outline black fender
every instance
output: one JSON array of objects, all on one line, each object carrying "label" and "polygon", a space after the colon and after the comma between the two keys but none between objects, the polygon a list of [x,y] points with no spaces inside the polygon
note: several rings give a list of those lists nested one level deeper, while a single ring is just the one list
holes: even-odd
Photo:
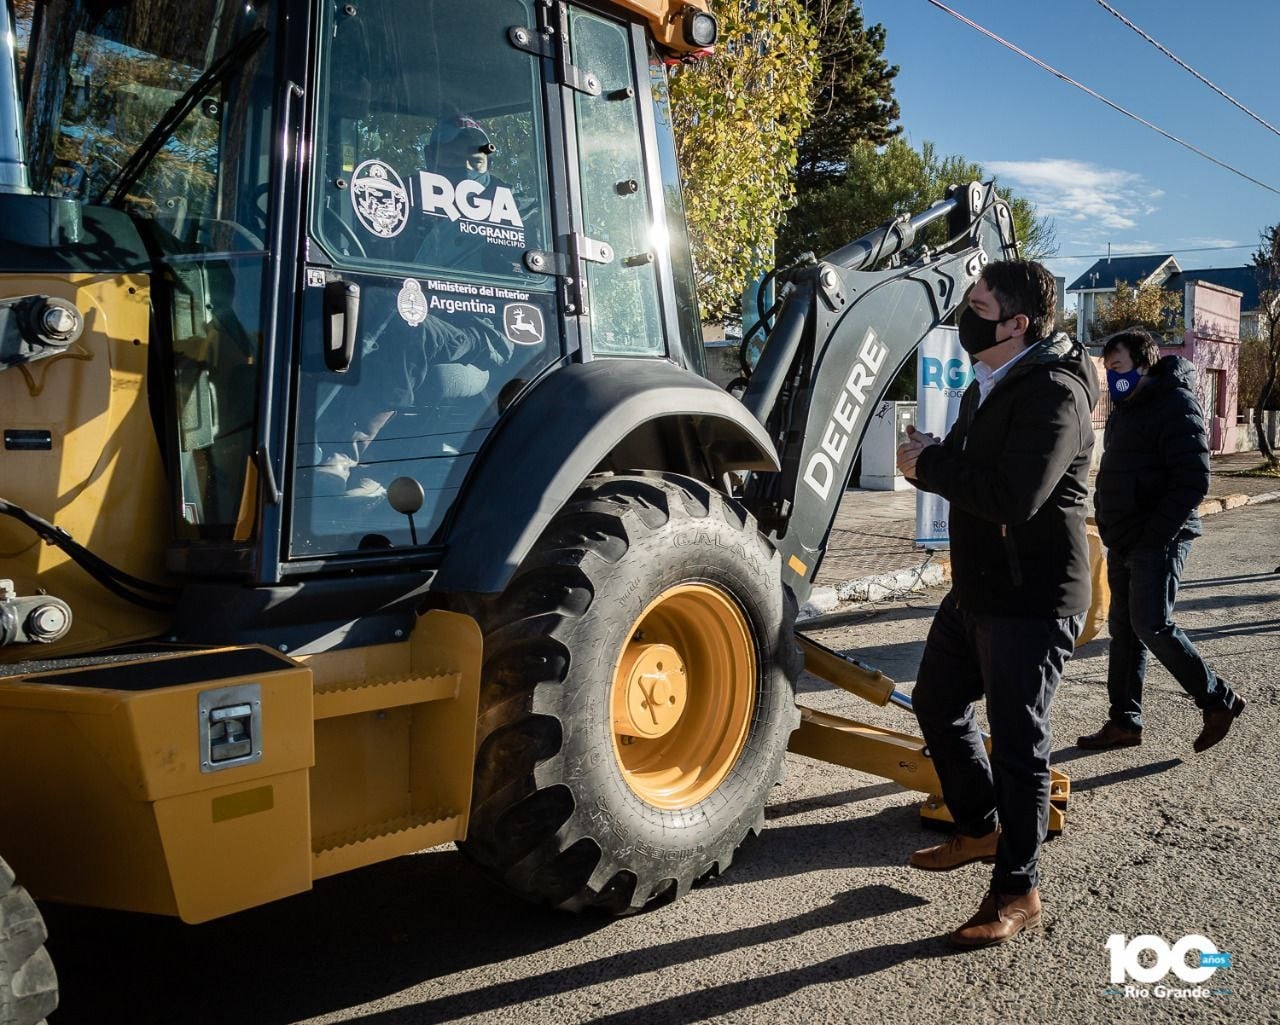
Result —
[{"label": "black fender", "polygon": [[508,410],[482,448],[463,486],[441,540],[448,547],[432,589],[450,592],[498,593],[502,591],[533,544],[583,481],[595,471],[653,470],[676,472],[713,484],[728,470],[778,471],[776,451],[763,427],[736,398],[704,378],[665,360],[610,359],[566,366],[545,376]]}]

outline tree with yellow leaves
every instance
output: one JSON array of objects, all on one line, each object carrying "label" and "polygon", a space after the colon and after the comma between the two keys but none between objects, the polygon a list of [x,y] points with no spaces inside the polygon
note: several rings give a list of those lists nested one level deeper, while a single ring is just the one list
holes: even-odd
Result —
[{"label": "tree with yellow leaves", "polygon": [[811,117],[811,89],[817,66],[815,33],[801,0],[730,1],[714,7],[721,29],[715,53],[699,61],[677,66],[669,76],[674,128],[679,151],[686,211],[704,321],[735,314],[740,295],[747,282],[772,263],[776,230],[794,199],[793,171],[797,156],[797,144]]},{"label": "tree with yellow leaves", "polygon": [[1160,338],[1171,339],[1181,336],[1185,328],[1183,316],[1183,296],[1180,292],[1163,288],[1153,283],[1145,283],[1135,287],[1124,281],[1118,281],[1111,296],[1098,298],[1096,315],[1090,329],[1092,337],[1100,338],[1129,327],[1142,327]]}]

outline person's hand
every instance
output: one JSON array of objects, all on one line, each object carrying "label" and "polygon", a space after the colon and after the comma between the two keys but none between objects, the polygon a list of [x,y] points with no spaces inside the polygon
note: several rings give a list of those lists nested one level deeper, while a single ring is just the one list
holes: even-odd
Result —
[{"label": "person's hand", "polygon": [[351,442],[352,450],[356,462],[359,462],[363,454],[364,450],[373,439],[374,441],[374,436],[365,432],[357,430],[353,432]]},{"label": "person's hand", "polygon": [[356,462],[361,461],[365,450],[372,441],[376,439],[377,435],[394,414],[394,411],[383,411],[371,417],[365,428],[353,431],[351,441],[353,455]]},{"label": "person's hand", "polygon": [[916,466],[920,453],[926,448],[940,443],[938,438],[934,435],[918,431],[911,424],[907,428],[907,441],[897,448],[897,467],[902,474],[909,479],[915,479]]}]

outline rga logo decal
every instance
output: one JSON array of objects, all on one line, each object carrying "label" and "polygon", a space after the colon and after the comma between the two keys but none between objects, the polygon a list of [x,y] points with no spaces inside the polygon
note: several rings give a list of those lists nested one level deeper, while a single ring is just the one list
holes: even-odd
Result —
[{"label": "rga logo decal", "polygon": [[409,198],[403,182],[393,169],[375,158],[361,163],[354,172],[350,189],[353,208],[361,225],[376,236],[389,239],[398,235],[407,224],[409,213]]},{"label": "rga logo decal", "polygon": [[515,344],[530,345],[537,345],[542,343],[545,333],[542,312],[537,306],[521,303],[510,303],[505,305],[503,313],[504,332],[507,338]]},{"label": "rga logo decal", "polygon": [[490,244],[523,247],[525,243],[524,225],[511,189],[503,185],[492,185],[492,196],[485,195],[490,187],[470,179],[455,183],[442,175],[424,170],[419,172],[422,210],[429,215],[449,218],[463,233],[483,236]]},{"label": "rga logo decal", "polygon": [[415,327],[424,322],[428,314],[428,306],[426,298],[419,282],[413,279],[405,279],[396,301],[397,309],[401,316],[411,327]]},{"label": "rga logo decal", "polygon": [[961,359],[955,358],[944,361],[935,357],[926,357],[921,358],[921,379],[924,388],[932,387],[944,392],[949,397],[958,397],[973,378],[972,367]]},{"label": "rga logo decal", "polygon": [[[1110,956],[1110,982],[1123,988],[1105,990],[1106,995],[1119,995],[1133,999],[1149,998],[1200,999],[1215,995],[1229,994],[1231,990],[1211,989],[1203,986],[1217,970],[1231,967],[1231,953],[1219,951],[1215,944],[1202,935],[1190,933],[1171,945],[1161,937],[1149,934],[1138,935],[1127,941],[1125,934],[1111,934],[1106,943]],[[1167,986],[1163,981],[1171,973],[1184,983],[1194,984],[1189,987]],[[1193,949],[1199,953],[1199,965],[1194,967],[1187,963],[1187,956]],[[1128,984],[1130,979],[1143,985]]]}]

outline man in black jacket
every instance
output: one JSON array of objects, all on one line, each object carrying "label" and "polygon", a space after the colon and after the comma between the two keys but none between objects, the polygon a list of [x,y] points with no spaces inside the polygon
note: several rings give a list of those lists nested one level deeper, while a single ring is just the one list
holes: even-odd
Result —
[{"label": "man in black jacket", "polygon": [[1096,483],[1095,510],[1101,538],[1108,549],[1108,575],[1111,591],[1108,684],[1111,717],[1097,733],[1078,738],[1078,747],[1097,750],[1141,744],[1142,717],[1141,694],[1150,651],[1155,655],[1202,710],[1203,728],[1192,747],[1201,753],[1221,740],[1247,704],[1205,662],[1172,617],[1177,589],[1192,539],[1203,533],[1197,508],[1207,492],[1209,481],[1208,447],[1202,412],[1194,396],[1195,369],[1186,359],[1171,355],[1160,360],[1155,340],[1142,329],[1131,329],[1109,337],[1102,350],[1114,406],[1105,430],[1105,449]]},{"label": "man in black jacket", "polygon": [[[1051,702],[1090,603],[1089,559],[1085,528],[1086,482],[1093,442],[1091,411],[1099,396],[1096,376],[1086,350],[1063,335],[1053,336],[1057,292],[1053,277],[1037,262],[1009,261],[989,264],[970,293],[958,322],[960,342],[974,360],[975,379],[963,396],[957,422],[942,443],[915,431],[899,450],[898,467],[919,487],[949,499],[953,585],[932,623],[912,698],[957,830],[947,843],[915,852],[909,862],[917,868],[944,872],[974,861],[995,862],[992,884],[977,913],[950,937],[955,946],[976,947],[1001,942],[1041,922],[1037,867],[1048,820]],[[972,704],[985,695],[991,735],[988,759]]]}]

